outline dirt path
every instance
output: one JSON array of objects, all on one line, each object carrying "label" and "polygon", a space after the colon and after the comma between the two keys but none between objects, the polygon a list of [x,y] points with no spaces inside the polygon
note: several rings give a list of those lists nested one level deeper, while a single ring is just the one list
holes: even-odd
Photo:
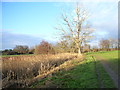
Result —
[{"label": "dirt path", "polygon": [[120,84],[120,79],[116,73],[110,68],[108,62],[103,58],[99,56],[95,56],[97,60],[99,60],[105,69],[106,70],[113,81],[116,87],[119,88],[120,88],[119,85],[120,87],[120,85],[117,84]]}]

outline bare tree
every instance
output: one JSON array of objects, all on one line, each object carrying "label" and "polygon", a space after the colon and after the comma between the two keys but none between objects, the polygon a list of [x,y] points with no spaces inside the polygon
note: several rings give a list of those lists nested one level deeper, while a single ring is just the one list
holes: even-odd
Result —
[{"label": "bare tree", "polygon": [[35,50],[36,49],[32,47],[32,48],[29,49],[29,54],[34,54]]},{"label": "bare tree", "polygon": [[102,50],[103,48],[105,50],[110,48],[110,41],[106,39],[107,40],[100,40],[100,44]]},{"label": "bare tree", "polygon": [[77,52],[80,54],[81,54],[81,50],[82,44],[86,42],[92,37],[91,34],[93,31],[92,27],[91,29],[90,26],[86,21],[88,17],[88,15],[86,11],[85,9],[84,11],[83,7],[82,9],[78,3],[77,4],[75,10],[71,14],[69,13],[70,14],[64,13],[62,15],[62,22],[63,20],[62,24],[58,24],[60,25],[55,29],[61,30],[60,31],[62,38],[60,38],[64,41],[65,39],[67,42],[72,41],[74,43],[75,47],[76,50],[77,48]]},{"label": "bare tree", "polygon": [[35,54],[54,54],[55,52],[51,44],[46,41],[42,41],[39,45],[36,46],[35,50]]},{"label": "bare tree", "polygon": [[109,38],[110,46],[111,50],[112,49],[118,48],[118,40],[117,39]]},{"label": "bare tree", "polygon": [[27,54],[29,51],[29,47],[27,46],[20,45],[16,45],[16,47],[12,50],[18,53],[19,54]]},{"label": "bare tree", "polygon": [[89,44],[85,44],[82,49],[82,52],[89,52],[90,50],[90,45]]}]

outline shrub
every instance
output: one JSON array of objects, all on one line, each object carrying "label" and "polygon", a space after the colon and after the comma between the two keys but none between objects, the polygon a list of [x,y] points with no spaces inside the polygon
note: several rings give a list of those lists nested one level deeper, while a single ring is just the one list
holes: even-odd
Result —
[{"label": "shrub", "polygon": [[2,51],[2,55],[13,55],[18,54],[16,52],[11,49],[6,49]]},{"label": "shrub", "polygon": [[19,54],[26,54],[30,51],[29,50],[28,46],[16,45],[16,47],[12,50],[18,53]]},{"label": "shrub", "polygon": [[51,44],[50,45],[47,41],[43,41],[39,44],[41,45],[36,46],[35,50],[35,54],[54,54],[55,52]]}]

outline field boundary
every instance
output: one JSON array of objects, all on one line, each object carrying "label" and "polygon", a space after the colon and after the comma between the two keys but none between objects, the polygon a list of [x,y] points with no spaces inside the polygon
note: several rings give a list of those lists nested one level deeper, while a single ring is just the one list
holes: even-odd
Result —
[{"label": "field boundary", "polygon": [[[86,88],[90,87],[91,88],[92,85],[95,85],[95,88],[106,88],[106,87],[106,85],[109,85],[108,81],[110,81],[113,86],[111,86],[115,88],[114,84],[113,84],[111,79],[108,75],[107,73],[99,62],[98,62],[90,55],[91,56],[87,56],[84,60],[82,60],[84,62],[81,62],[81,59],[79,62],[80,62],[79,64],[75,63],[77,64],[74,63],[77,67],[73,69],[69,69],[72,70],[72,71],[69,72],[69,70],[68,71],[67,73],[66,71],[62,73],[57,72],[59,73],[55,74],[55,77],[53,73],[53,77],[48,78],[50,77],[46,78],[48,79],[43,79],[41,82],[41,80],[37,82],[33,85],[30,87],[35,88],[47,88],[45,87],[49,88],[53,88],[56,87],[54,88],[58,87],[59,89],[59,85],[61,87],[67,88],[65,87],[71,87],[75,88],[76,87],[81,87],[79,88],[83,87],[80,85],[84,85],[82,86]],[[87,65],[89,70],[92,70],[90,69],[92,64],[93,67],[92,68],[93,71],[90,72],[88,71],[87,75],[84,70],[87,70],[84,68],[84,64],[86,67]],[[109,79],[107,79],[107,83],[104,82],[103,80],[105,79],[101,73],[101,71],[102,69],[105,74],[105,76],[109,77]],[[90,80],[92,79],[95,78],[96,83],[97,83],[96,85],[94,81],[93,83],[92,80],[91,82],[88,86],[87,80]],[[94,74],[94,77],[89,76],[88,74],[90,73],[95,73]],[[112,88],[109,86],[107,86],[108,88]],[[91,63],[90,68],[89,66],[89,63],[90,65]],[[100,64],[100,68],[99,66]],[[80,68],[81,66],[81,70]],[[83,75],[82,73],[83,71]],[[89,86],[90,84],[91,86]],[[93,76],[92,74],[91,75]],[[85,79],[86,78],[88,79]]]},{"label": "field boundary", "polygon": [[[57,72],[58,71],[63,70],[61,69],[65,69],[65,67],[70,67],[74,66],[75,65],[67,66],[66,66],[68,62],[69,63],[72,62],[70,61],[78,58],[75,58],[70,60],[65,62],[57,67],[54,68],[46,73],[42,74],[44,75],[39,75],[32,80],[31,81],[29,84],[29,86],[38,81],[45,78],[49,75]],[[80,61],[81,59],[80,63],[81,62],[85,60],[81,57]]]},{"label": "field boundary", "polygon": [[[65,68],[63,67],[67,67],[66,64],[66,63],[70,63],[72,59],[73,60],[78,58],[79,57],[75,58],[77,57],[71,59],[67,61],[66,61],[62,64],[56,67],[55,67],[52,69],[48,71],[47,72],[40,75],[38,75],[32,79],[26,79],[25,81],[23,80],[17,81],[19,80],[12,80],[8,82],[4,82],[3,80],[3,88],[7,88],[15,84],[21,85],[20,86],[20,88],[23,84],[23,89],[25,87],[29,87],[30,86],[34,83],[45,78],[51,74],[55,73],[55,72],[60,70],[63,69]],[[81,59],[83,58],[81,55]],[[83,60],[80,61],[82,62]],[[68,65],[68,67],[69,67],[69,66]],[[27,82],[27,83],[26,84],[26,82]]]},{"label": "field boundary", "polygon": [[120,80],[117,74],[115,74],[115,73],[109,66],[106,61],[102,58],[99,59],[97,56],[96,59],[100,61],[100,62],[104,68],[105,70],[111,78],[113,81],[116,87],[119,88],[119,85],[118,85],[120,82]]},{"label": "field boundary", "polygon": [[92,57],[95,64],[95,69],[97,76],[100,88],[104,88],[104,85],[101,79],[100,73],[97,66],[96,59],[93,55]]}]

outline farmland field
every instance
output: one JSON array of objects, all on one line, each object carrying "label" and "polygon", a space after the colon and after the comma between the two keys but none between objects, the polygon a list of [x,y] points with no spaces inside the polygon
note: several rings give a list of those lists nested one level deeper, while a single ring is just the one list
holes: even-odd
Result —
[{"label": "farmland field", "polygon": [[[98,59],[105,59],[108,63],[109,64],[111,69],[115,71],[117,75],[118,57],[118,51],[110,51],[108,52],[99,52],[87,53],[82,56],[78,56],[77,54],[72,54],[66,53],[54,55],[35,55],[13,56],[3,57],[3,66],[2,64],[3,72],[2,78],[3,80],[4,88],[11,87],[20,87],[39,88],[116,88],[115,84]],[[33,81],[32,83],[30,82]]]},{"label": "farmland field", "polygon": [[[112,55],[117,58],[117,51],[110,51],[112,52],[93,53],[86,55],[85,59],[82,61],[78,59],[72,60],[71,63],[72,63],[74,67],[72,67],[72,69],[65,71],[67,70],[63,70],[59,72],[58,72],[51,77],[46,78],[37,82],[33,85],[30,87],[35,88],[47,88],[45,87],[49,88],[51,87],[55,88],[53,87],[64,88],[114,88],[116,87],[113,81],[106,71],[105,70],[103,66],[101,65],[100,61],[96,60],[93,59],[95,58],[90,55],[94,55],[92,54],[100,56],[99,55],[99,54],[104,56],[108,53],[114,54]],[[112,62],[117,62],[115,61],[114,61]],[[69,62],[68,65],[70,64]],[[112,59],[112,56],[111,57]]]},{"label": "farmland field", "polygon": [[24,89],[22,88],[29,89],[54,88],[58,88],[67,89],[75,88],[79,90],[81,88],[89,88],[102,89],[106,88],[119,89],[120,79],[120,72],[118,72],[118,68],[120,63],[120,58],[119,60],[118,55],[120,48],[120,38],[118,34],[118,19],[120,7],[120,2],[118,5],[118,0],[110,0],[111,1],[109,4],[109,0],[106,0],[103,3],[103,0],[88,0],[90,2],[86,2],[87,0],[69,0],[69,2],[64,1],[54,2],[31,2],[31,0],[19,0],[19,2],[12,2],[17,0],[3,0],[1,5],[2,9],[2,15],[1,19],[3,22],[1,32],[0,63],[0,83],[1,89]]},{"label": "farmland field", "polygon": [[2,57],[8,57],[19,56],[23,56],[27,55],[31,56],[35,54],[24,54],[22,55],[2,55]]},{"label": "farmland field", "polygon": [[120,59],[118,57],[118,53],[120,53],[120,51],[108,51],[106,52],[100,52],[92,53],[92,55],[93,55],[98,59],[104,59],[109,65],[112,70],[114,70],[114,71],[117,75],[118,73],[120,77],[120,72],[118,72],[118,65],[120,65]]},{"label": "farmland field", "polygon": [[19,84],[17,85],[21,84],[20,85],[22,84],[22,87],[27,86],[26,83],[31,82],[31,80],[35,78],[35,77],[43,74],[47,72],[51,69],[52,69],[57,66],[58,66],[66,61],[68,61],[69,60],[77,57],[77,55],[75,54],[63,53],[65,54],[49,55],[33,55],[29,56],[29,55],[12,56],[6,57],[2,57],[2,62],[3,60],[2,67],[2,73],[3,85],[4,89],[6,87],[11,87],[11,85],[13,85],[12,87],[15,87],[14,83],[15,84]]}]

